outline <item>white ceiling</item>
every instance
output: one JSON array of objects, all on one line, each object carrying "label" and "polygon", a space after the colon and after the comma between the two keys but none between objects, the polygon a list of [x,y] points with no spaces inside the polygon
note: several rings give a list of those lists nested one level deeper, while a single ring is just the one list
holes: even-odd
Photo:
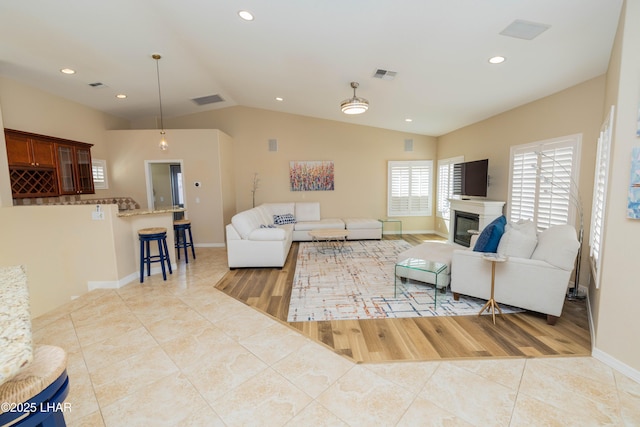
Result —
[{"label": "white ceiling", "polygon": [[[595,77],[605,73],[623,0],[273,0],[269,1],[193,0],[1,0],[0,5],[0,74],[71,100],[120,117],[135,120],[159,116],[156,65],[150,54],[161,53],[160,75],[165,118],[236,105],[267,109],[402,131],[438,136]],[[551,25],[549,29],[533,40],[523,40],[498,34],[516,19]],[[370,100],[369,111],[357,117],[341,114],[338,103],[352,96],[351,80],[361,83],[356,95]],[[200,107],[190,99],[215,94],[223,96],[225,102]],[[393,81],[372,78],[378,68],[398,72]],[[236,13],[242,8],[253,12],[255,21],[242,21]],[[508,59],[501,65],[490,65],[487,58],[500,54]],[[71,77],[58,71],[66,66],[78,71]],[[127,93],[125,101],[114,98],[117,93]],[[102,82],[106,87],[92,88],[89,83]]]}]

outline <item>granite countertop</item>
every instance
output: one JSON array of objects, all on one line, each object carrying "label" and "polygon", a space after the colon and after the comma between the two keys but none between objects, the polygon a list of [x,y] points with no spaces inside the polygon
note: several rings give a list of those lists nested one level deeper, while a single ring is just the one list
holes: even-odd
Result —
[{"label": "granite countertop", "polygon": [[166,207],[168,208],[163,208],[152,210],[143,210],[139,209],[119,211],[117,215],[119,217],[129,217],[142,215],[157,214],[166,213],[185,212],[186,210],[185,208],[173,207]]},{"label": "granite countertop", "polygon": [[0,267],[0,384],[4,383],[16,374],[33,359],[33,350],[29,301],[26,272],[22,266],[14,266],[10,267]]}]

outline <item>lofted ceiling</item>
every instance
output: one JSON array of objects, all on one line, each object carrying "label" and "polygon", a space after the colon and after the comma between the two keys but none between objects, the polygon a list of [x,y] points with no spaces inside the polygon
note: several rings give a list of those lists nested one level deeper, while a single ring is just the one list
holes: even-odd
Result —
[{"label": "lofted ceiling", "polygon": [[[150,55],[158,53],[164,117],[168,118],[238,105],[427,135],[438,136],[606,73],[623,0],[273,0],[269,1],[193,0],[1,0],[0,5],[0,74],[18,81],[115,116],[135,120],[159,116],[156,62]],[[499,34],[516,19],[550,26],[532,41]],[[345,116],[338,107],[341,101],[354,95],[349,82],[359,81],[358,96],[370,100],[370,110],[359,116]],[[199,106],[193,99],[217,94],[223,101]],[[373,77],[378,69],[397,72],[394,79]],[[249,22],[238,18],[238,10],[249,10],[256,18]],[[497,54],[507,58],[502,64],[492,65],[487,60]],[[63,75],[59,70],[67,67],[78,71],[73,75]],[[128,95],[126,99],[115,98],[120,93]]]}]

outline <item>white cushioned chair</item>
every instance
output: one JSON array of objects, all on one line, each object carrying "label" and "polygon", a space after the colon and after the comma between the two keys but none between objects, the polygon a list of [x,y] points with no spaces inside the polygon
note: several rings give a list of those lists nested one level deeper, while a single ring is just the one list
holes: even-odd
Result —
[{"label": "white cushioned chair", "polygon": [[[507,262],[496,263],[494,297],[497,302],[545,314],[549,324],[555,324],[562,311],[569,282],[573,269],[579,246],[575,228],[569,225],[559,225],[550,227],[537,235],[537,245],[530,240],[531,235],[522,230],[529,225],[513,224],[511,231],[519,229],[511,234],[508,226],[500,242],[503,254],[508,257]],[[490,296],[491,280],[491,263],[483,258],[483,253],[470,250],[454,250],[451,265],[451,289],[455,296],[461,294],[488,300]],[[499,244],[498,253],[502,253]],[[525,256],[531,252],[531,257]]]}]

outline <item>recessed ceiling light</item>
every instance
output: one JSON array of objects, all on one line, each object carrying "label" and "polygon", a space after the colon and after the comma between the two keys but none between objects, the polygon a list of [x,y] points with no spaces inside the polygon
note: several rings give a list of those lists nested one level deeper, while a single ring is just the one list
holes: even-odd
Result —
[{"label": "recessed ceiling light", "polygon": [[254,20],[254,16],[248,11],[242,10],[238,12],[238,14],[243,20],[250,21]]},{"label": "recessed ceiling light", "polygon": [[72,69],[68,68],[64,68],[59,71],[65,74],[71,75],[76,73],[76,71]]},{"label": "recessed ceiling light", "polygon": [[414,121],[410,118],[407,118],[406,117],[405,122],[411,122]]},{"label": "recessed ceiling light", "polygon": [[127,96],[126,94],[118,94],[117,93],[116,98],[120,99],[124,99],[128,97]]},{"label": "recessed ceiling light", "polygon": [[276,97],[275,100],[278,101],[283,101],[283,98],[281,97]]},{"label": "recessed ceiling light", "polygon": [[487,61],[492,64],[499,64],[505,61],[506,59],[505,57],[499,56],[494,56]]}]

